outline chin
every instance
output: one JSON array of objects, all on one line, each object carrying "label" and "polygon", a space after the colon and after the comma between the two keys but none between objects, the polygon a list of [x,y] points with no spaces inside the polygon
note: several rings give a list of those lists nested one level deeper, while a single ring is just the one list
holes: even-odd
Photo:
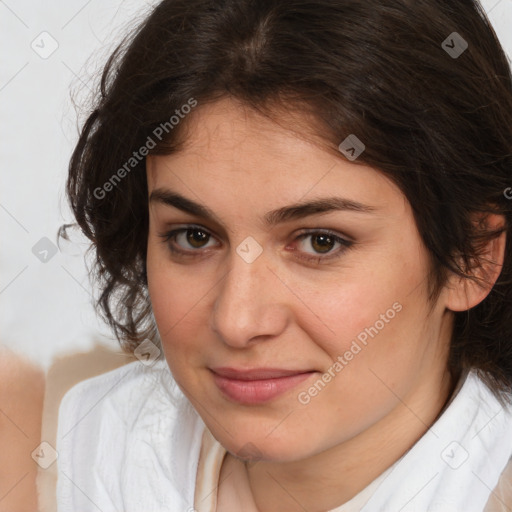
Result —
[{"label": "chin", "polygon": [[300,448],[305,449],[304,441],[291,435],[284,427],[278,436],[275,430],[269,437],[268,433],[276,426],[259,430],[256,430],[253,424],[249,429],[244,429],[237,424],[231,423],[233,427],[230,431],[233,435],[231,436],[221,429],[215,429],[215,426],[207,426],[220,444],[235,457],[248,463],[255,463],[260,461],[273,462],[291,462],[308,454],[301,454]]}]

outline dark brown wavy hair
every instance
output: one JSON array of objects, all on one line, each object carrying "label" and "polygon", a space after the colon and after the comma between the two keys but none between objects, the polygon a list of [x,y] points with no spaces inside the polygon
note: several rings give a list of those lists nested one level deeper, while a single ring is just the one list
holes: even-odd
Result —
[{"label": "dark brown wavy hair", "polygon": [[[163,0],[117,47],[105,65],[92,110],[83,126],[69,165],[67,192],[78,226],[91,241],[94,263],[90,270],[99,292],[96,307],[125,349],[132,350],[145,338],[158,338],[147,290],[146,261],[148,226],[148,194],[145,167],[146,154],[169,154],[180,149],[186,133],[188,105],[202,105],[229,96],[277,121],[280,113],[292,111],[314,119],[315,134],[329,150],[344,158],[337,147],[350,134],[355,134],[367,146],[356,162],[374,167],[395,182],[411,203],[418,230],[430,254],[429,299],[434,302],[451,271],[468,279],[476,279],[468,270],[479,266],[482,246],[504,231],[511,241],[512,203],[505,192],[512,184],[512,80],[508,60],[483,10],[474,0]],[[470,310],[456,313],[448,366],[454,375],[474,367],[499,398],[512,388],[512,244],[508,243],[501,274],[486,299]],[[504,215],[506,227],[494,232],[475,222],[473,214],[480,212]],[[59,236],[66,238],[70,223],[60,228]]]}]

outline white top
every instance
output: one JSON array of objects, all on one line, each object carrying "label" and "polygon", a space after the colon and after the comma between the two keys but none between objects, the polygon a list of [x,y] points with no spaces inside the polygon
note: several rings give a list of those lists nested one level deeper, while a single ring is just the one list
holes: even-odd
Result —
[{"label": "white top", "polygon": [[[194,498],[202,438],[206,427],[197,413],[175,384],[165,360],[160,360],[151,367],[137,361],[80,383],[66,393],[60,407],[57,443],[59,474],[57,489],[58,512],[194,512]],[[405,455],[353,499],[333,511],[392,512],[482,512],[512,454],[512,410],[508,407],[502,407],[475,372],[471,371],[436,422]]]}]

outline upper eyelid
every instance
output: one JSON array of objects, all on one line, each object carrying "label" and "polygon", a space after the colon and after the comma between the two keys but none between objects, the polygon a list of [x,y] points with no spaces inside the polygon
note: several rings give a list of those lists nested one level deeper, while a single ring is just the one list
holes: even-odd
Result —
[{"label": "upper eyelid", "polygon": [[[337,230],[330,228],[323,228],[301,228],[296,236],[306,235],[310,234],[321,233],[327,233],[336,236],[345,240],[348,242],[353,242],[352,237],[347,234],[338,232]],[[218,238],[214,230],[203,225],[199,224],[192,223],[190,224],[182,224],[168,229],[164,229],[163,233],[167,233],[179,231],[184,231],[196,228],[201,229],[205,231],[212,236]]]}]

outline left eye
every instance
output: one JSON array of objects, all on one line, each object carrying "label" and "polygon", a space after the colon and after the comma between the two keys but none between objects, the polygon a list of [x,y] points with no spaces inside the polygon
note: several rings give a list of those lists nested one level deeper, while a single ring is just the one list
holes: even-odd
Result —
[{"label": "left eye", "polygon": [[[308,255],[304,259],[312,259],[319,260],[337,256],[346,249],[350,247],[353,243],[333,233],[325,231],[316,231],[301,234],[297,238],[300,242],[303,248],[302,251]],[[338,245],[338,250],[333,252],[333,249]],[[313,252],[310,252],[305,249],[311,248]],[[326,254],[328,256],[321,257]]]}]

